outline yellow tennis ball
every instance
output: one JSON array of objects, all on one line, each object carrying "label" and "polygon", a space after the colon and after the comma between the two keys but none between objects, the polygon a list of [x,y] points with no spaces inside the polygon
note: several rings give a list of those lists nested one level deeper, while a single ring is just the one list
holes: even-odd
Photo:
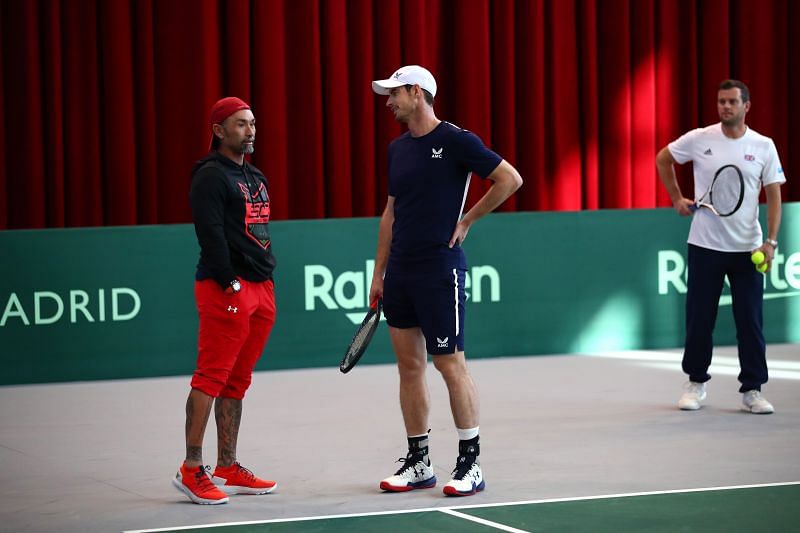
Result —
[{"label": "yellow tennis ball", "polygon": [[769,264],[765,262],[756,266],[756,269],[757,271],[762,273],[766,271],[769,265],[767,265]]},{"label": "yellow tennis ball", "polygon": [[759,250],[758,250],[751,254],[751,260],[755,265],[759,265],[764,264],[765,261],[765,257],[764,253]]}]

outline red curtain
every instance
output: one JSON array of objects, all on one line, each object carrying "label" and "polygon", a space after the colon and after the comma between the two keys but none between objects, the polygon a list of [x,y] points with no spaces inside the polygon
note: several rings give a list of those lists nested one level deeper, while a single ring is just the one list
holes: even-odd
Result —
[{"label": "red curtain", "polygon": [[[380,214],[386,199],[386,146],[401,130],[369,85],[371,80],[388,76],[401,64],[422,63],[436,75],[440,91],[436,99],[437,116],[471,130],[519,169],[526,183],[502,210],[567,210],[652,207],[669,205],[655,172],[656,150],[688,129],[716,122],[716,88],[720,80],[733,76],[749,84],[753,99],[748,125],[775,140],[789,180],[783,191],[785,201],[800,201],[798,133],[800,102],[789,93],[800,81],[800,69],[791,68],[800,54],[800,35],[788,29],[800,26],[800,3],[789,0],[42,0],[0,2],[0,127],[0,229],[190,222],[188,195],[191,165],[208,150],[208,109],[217,98],[236,94],[252,103],[259,129],[253,162],[270,178],[275,219],[369,216]],[[473,203],[487,185],[478,180],[468,199]],[[689,169],[681,169],[680,178],[690,192]]]}]

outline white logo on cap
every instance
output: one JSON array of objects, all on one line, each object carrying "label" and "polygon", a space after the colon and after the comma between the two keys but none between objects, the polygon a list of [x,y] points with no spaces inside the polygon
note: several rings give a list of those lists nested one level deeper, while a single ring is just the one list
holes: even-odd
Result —
[{"label": "white logo on cap", "polygon": [[434,148],[432,148],[432,154],[431,158],[443,159],[442,158],[443,147],[438,150],[438,151]]}]

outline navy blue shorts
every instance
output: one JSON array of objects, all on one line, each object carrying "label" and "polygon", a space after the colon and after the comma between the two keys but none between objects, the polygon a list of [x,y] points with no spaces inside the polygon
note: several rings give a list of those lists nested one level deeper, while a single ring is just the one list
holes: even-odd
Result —
[{"label": "navy blue shorts", "polygon": [[420,327],[426,341],[427,352],[433,355],[450,354],[464,350],[465,270],[449,269],[437,274],[398,274],[394,272],[387,272],[384,282],[383,309],[389,326],[403,329]]}]

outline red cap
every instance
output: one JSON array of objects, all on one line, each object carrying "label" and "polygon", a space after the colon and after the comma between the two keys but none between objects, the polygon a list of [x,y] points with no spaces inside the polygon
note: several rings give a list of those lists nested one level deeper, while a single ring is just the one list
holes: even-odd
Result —
[{"label": "red cap", "polygon": [[222,123],[227,118],[238,111],[245,109],[250,109],[250,106],[242,100],[236,97],[228,97],[218,100],[211,109],[210,116],[210,124],[215,124]]},{"label": "red cap", "polygon": [[[219,100],[212,106],[210,114],[210,124],[220,124],[230,116],[238,111],[246,109],[251,109],[247,103],[236,97],[226,97]],[[215,148],[214,143],[215,136],[212,134],[210,146],[211,149]]]}]

